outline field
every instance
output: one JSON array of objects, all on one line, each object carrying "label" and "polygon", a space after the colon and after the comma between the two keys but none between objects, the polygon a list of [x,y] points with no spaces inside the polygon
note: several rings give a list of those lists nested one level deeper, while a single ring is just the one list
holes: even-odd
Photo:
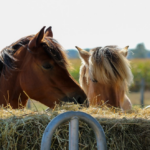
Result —
[{"label": "field", "polygon": [[71,64],[73,68],[73,69],[70,70],[71,75],[73,76],[75,80],[79,82],[79,72],[81,64],[81,60],[79,59],[70,59]]},{"label": "field", "polygon": [[139,91],[140,89],[141,83],[141,79],[144,79],[145,83],[145,90],[146,90],[150,91],[150,59],[133,59],[135,60],[131,60],[131,66],[132,72],[134,76],[134,81],[130,88],[131,91]]},{"label": "field", "polygon": [[[127,94],[131,101],[134,106],[139,106],[140,108],[140,96],[141,98],[140,90],[140,86],[141,78],[144,78],[146,83],[144,95],[144,104],[145,106],[150,105],[150,72],[150,60],[148,59],[141,60],[143,59],[141,59],[131,60],[131,66],[134,77],[134,81],[132,85],[131,86],[129,93]],[[70,70],[71,75],[78,81],[79,77],[79,71],[81,63],[81,60],[79,59],[70,59],[70,61],[74,69]],[[34,106],[34,104],[32,104],[32,109],[36,109],[36,107],[40,110],[43,110],[47,108],[47,107],[38,102],[34,101],[33,102],[35,103],[36,106]]]},{"label": "field", "polygon": [[[131,100],[134,106],[135,105],[140,105],[140,98],[141,94],[140,93],[141,81],[142,77],[145,81],[145,85],[144,100],[145,106],[148,105],[150,105],[150,59],[133,59],[135,60],[131,60],[131,67],[134,78],[134,81],[131,86],[129,90],[129,91],[128,95]],[[72,59],[70,60],[72,64],[75,69],[75,70],[70,71],[71,75],[78,81],[79,77],[79,70],[81,63],[80,59]]]}]

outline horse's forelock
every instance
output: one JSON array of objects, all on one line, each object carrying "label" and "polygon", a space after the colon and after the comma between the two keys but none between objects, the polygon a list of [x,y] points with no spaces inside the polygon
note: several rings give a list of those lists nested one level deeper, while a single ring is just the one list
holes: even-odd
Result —
[{"label": "horse's forelock", "polygon": [[110,84],[113,82],[124,81],[129,85],[132,81],[132,75],[129,62],[119,51],[120,49],[116,46],[107,46],[103,48],[97,48],[93,51],[92,56],[91,55],[89,62],[90,60],[89,67],[90,75],[92,79],[96,79],[99,82],[105,84]]}]

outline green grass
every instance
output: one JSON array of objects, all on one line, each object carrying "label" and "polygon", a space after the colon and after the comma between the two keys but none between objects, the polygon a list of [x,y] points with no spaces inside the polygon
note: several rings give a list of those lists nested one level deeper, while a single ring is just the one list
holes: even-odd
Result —
[{"label": "green grass", "polygon": [[131,60],[131,67],[134,78],[134,81],[130,88],[131,91],[138,91],[140,90],[141,82],[142,77],[145,81],[145,88],[146,90],[150,90],[150,59],[133,59],[135,60]]},{"label": "green grass", "polygon": [[69,71],[70,73],[77,82],[79,82],[79,72],[81,64],[81,60],[79,59],[71,59],[70,61],[73,67],[73,69]]}]

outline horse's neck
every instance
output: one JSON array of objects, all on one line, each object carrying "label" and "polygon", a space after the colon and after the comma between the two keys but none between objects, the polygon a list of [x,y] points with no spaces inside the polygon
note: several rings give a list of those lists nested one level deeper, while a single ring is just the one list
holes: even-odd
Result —
[{"label": "horse's neck", "polygon": [[[120,107],[121,101],[123,101],[124,95],[124,91],[118,88],[118,87],[114,85],[115,86],[111,85],[113,86],[108,86],[97,83],[95,85],[94,83],[94,88],[89,88],[88,95],[89,99],[91,99],[91,102],[95,104],[102,104],[102,100],[107,104],[109,104],[115,107]],[[91,84],[93,84],[92,82]]]},{"label": "horse's neck", "polygon": [[19,71],[10,71],[6,70],[5,75],[6,76],[2,75],[0,77],[0,105],[4,104],[2,105],[7,106],[5,105],[9,104],[14,108],[18,108],[19,104],[23,106],[25,106],[27,101],[27,98],[23,92],[23,91],[20,86],[19,75]]}]

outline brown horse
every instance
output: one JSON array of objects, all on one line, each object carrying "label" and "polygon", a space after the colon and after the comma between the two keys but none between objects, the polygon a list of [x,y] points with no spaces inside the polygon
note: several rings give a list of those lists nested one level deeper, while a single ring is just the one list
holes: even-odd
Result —
[{"label": "brown horse", "polygon": [[44,32],[44,26],[36,35],[28,36],[21,39],[7,47],[2,50],[0,54],[0,105],[5,105],[10,104],[14,108],[18,108],[20,103],[25,107],[28,99],[26,94],[30,97],[46,105],[51,108],[53,108],[55,104],[54,103],[58,103],[61,101],[75,102],[76,103],[83,104],[86,97],[85,93],[78,84],[71,76],[68,71],[69,64],[65,54],[60,44],[53,38],[53,34],[50,27]]},{"label": "brown horse", "polygon": [[128,46],[123,49],[120,49],[116,46],[107,46],[103,47],[98,47],[90,50],[90,52],[85,51],[78,47],[76,47],[78,50],[81,57],[82,63],[82,65],[80,69],[80,77],[79,81],[81,86],[84,90],[87,95],[90,105],[95,105],[99,104],[101,105],[103,100],[106,104],[108,104],[115,107],[123,108],[124,110],[131,109],[132,105],[129,99],[126,94],[128,87],[132,81],[133,78],[130,67],[130,64],[126,57],[128,52]]}]

